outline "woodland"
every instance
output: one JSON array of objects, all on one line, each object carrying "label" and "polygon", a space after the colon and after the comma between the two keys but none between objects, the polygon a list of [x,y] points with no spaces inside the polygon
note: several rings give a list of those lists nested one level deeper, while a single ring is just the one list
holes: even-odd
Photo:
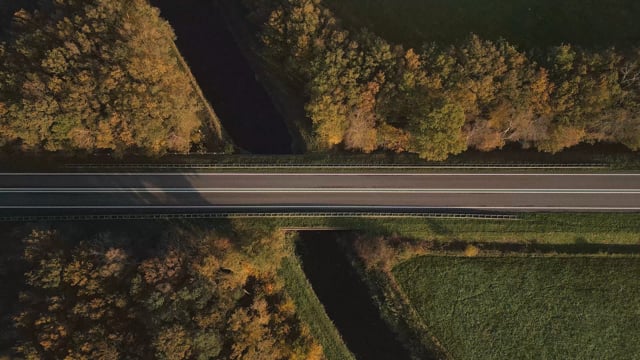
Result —
[{"label": "woodland", "polygon": [[634,151],[640,149],[640,50],[631,48],[620,51],[613,48],[597,50],[562,44],[534,54],[519,49],[505,40],[486,40],[472,34],[462,43],[453,45],[428,43],[419,48],[406,48],[399,44],[392,44],[366,29],[354,30],[344,25],[321,0],[243,0],[249,20],[258,27],[264,55],[283,65],[284,71],[307,96],[306,112],[313,124],[315,150],[325,150],[337,147],[367,153],[378,149],[414,153],[427,160],[442,160],[471,148],[488,152],[514,142],[540,151],[554,153],[581,143],[609,142],[623,144]]},{"label": "woodland", "polygon": [[[427,43],[416,49],[393,44],[366,29],[354,30],[344,25],[321,0],[243,0],[250,22],[256,25],[264,56],[283,65],[283,71],[306,96],[305,111],[313,126],[312,150],[325,151],[336,148],[368,153],[378,150],[414,153],[427,160],[442,160],[469,149],[491,151],[512,143],[552,154],[581,143],[620,143],[632,150],[640,149],[640,49],[592,49],[563,44],[539,52],[524,51],[504,40],[487,40],[471,34],[466,41],[454,45]],[[119,155],[132,153],[155,156],[171,152],[186,153],[203,140],[202,109],[188,76],[177,60],[171,27],[147,1],[67,0],[43,0],[25,10],[17,4],[1,6],[0,84],[0,145],[26,151],[107,151]]]},{"label": "woodland", "polygon": [[322,348],[313,338],[307,326],[299,320],[294,303],[284,290],[282,281],[277,275],[277,266],[285,254],[283,233],[257,230],[248,223],[237,221],[230,225],[211,226],[183,223],[138,223],[136,228],[122,224],[69,225],[59,224],[17,225],[12,228],[3,227],[4,245],[0,268],[3,291],[2,304],[4,320],[0,345],[0,355],[9,348],[17,355],[29,359],[265,359],[324,359]]}]

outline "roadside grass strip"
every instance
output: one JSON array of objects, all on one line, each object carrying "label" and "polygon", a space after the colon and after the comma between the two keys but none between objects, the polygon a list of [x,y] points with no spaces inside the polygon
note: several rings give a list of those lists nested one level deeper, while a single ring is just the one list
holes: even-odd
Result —
[{"label": "roadside grass strip", "polygon": [[378,222],[379,226],[387,229],[387,233],[395,233],[407,237],[444,241],[532,244],[561,244],[579,247],[591,244],[609,244],[636,245],[640,244],[640,214],[622,214],[600,213],[589,214],[571,213],[549,214],[519,214],[520,221],[488,221],[472,222],[454,219],[450,220],[426,219],[420,225],[416,220],[408,219],[396,224],[389,222]]},{"label": "roadside grass strip", "polygon": [[487,257],[469,258],[449,256],[423,256],[414,258],[400,264],[393,269],[393,275],[422,320],[451,356],[457,359],[637,359],[640,355],[640,333],[637,326],[640,321],[640,258],[636,256],[607,257],[603,256]]},{"label": "roadside grass strip", "polygon": [[227,221],[226,218],[241,217],[253,218],[254,223],[266,223],[274,228],[287,229],[350,229],[373,237],[384,236],[395,236],[433,241],[448,242],[511,244],[534,247],[543,245],[560,252],[607,252],[619,245],[629,245],[640,246],[640,213],[523,213],[516,216],[488,214],[432,213],[421,214],[395,213],[364,213],[359,216],[352,213],[281,213],[273,209],[267,213],[244,212],[240,214],[221,213],[143,214],[45,216],[21,216],[17,214],[10,214],[0,217],[1,221],[56,221],[75,220],[79,221],[104,220],[141,220],[145,219],[178,220]]},{"label": "roadside grass strip", "polygon": [[488,243],[532,245],[540,244],[555,245],[574,249],[586,248],[590,251],[595,247],[599,247],[606,251],[608,246],[619,245],[640,245],[640,213],[551,213],[541,214],[525,213],[518,215],[518,221],[507,219],[482,220],[423,218],[382,218],[378,219],[356,218],[306,218],[292,219],[282,218],[273,220],[276,227],[284,228],[291,227],[322,227],[345,228],[361,231],[370,236],[397,236],[409,238],[446,242],[456,241],[474,243]]}]

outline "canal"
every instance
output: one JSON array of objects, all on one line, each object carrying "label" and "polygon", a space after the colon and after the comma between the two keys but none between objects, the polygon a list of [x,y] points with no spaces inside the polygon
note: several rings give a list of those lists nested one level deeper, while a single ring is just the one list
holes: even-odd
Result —
[{"label": "canal", "polygon": [[[171,23],[177,36],[177,45],[190,67],[205,95],[214,108],[226,130],[238,146],[252,153],[261,154],[282,154],[291,153],[291,138],[282,118],[275,109],[267,93],[259,82],[228,29],[219,11],[212,0],[151,0],[153,4],[161,9],[162,16]],[[409,359],[409,355],[380,317],[377,307],[373,303],[366,286],[350,263],[348,258],[338,241],[338,232],[302,232],[299,250],[304,264],[303,268],[320,300],[337,327],[350,350],[360,359]]]},{"label": "canal", "polygon": [[297,246],[303,264],[303,268],[316,294],[339,331],[348,347],[357,359],[378,360],[397,360],[410,359],[410,355],[397,339],[395,335],[381,318],[378,309],[373,303],[367,287],[351,264],[345,251],[338,242],[339,236],[350,236],[343,233],[316,231],[305,231],[300,233],[300,240]]},{"label": "canal", "polygon": [[223,126],[236,145],[249,152],[257,154],[290,154],[292,141],[284,121],[273,105],[270,98],[256,77],[250,65],[241,52],[213,0],[152,0],[152,4],[160,8],[162,17],[169,21],[177,36],[176,44],[189,65],[203,92],[221,120]]}]

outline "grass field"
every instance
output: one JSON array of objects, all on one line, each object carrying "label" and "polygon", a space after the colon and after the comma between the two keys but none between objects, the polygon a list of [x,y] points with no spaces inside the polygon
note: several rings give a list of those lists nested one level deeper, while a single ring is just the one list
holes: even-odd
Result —
[{"label": "grass field", "polygon": [[296,306],[296,310],[302,321],[306,323],[309,327],[313,336],[317,339],[322,346],[325,355],[328,360],[354,360],[355,358],[346,346],[335,326],[326,313],[322,304],[319,300],[314,292],[303,271],[298,260],[292,257],[284,258],[279,273],[279,275],[284,279],[286,291],[293,300]]},{"label": "grass field", "polygon": [[496,39],[502,37],[524,48],[546,47],[566,43],[576,44],[588,47],[598,47],[616,45],[624,47],[638,43],[640,39],[640,27],[635,23],[640,14],[640,2],[633,0],[607,0],[595,1],[567,0],[563,1],[545,0],[352,0],[325,0],[338,16],[351,25],[370,28],[380,35],[393,42],[416,46],[433,41],[446,44],[462,40],[472,32],[489,39]]},{"label": "grass field", "polygon": [[490,258],[465,258],[434,256],[426,256],[412,259],[397,266],[393,272],[401,287],[433,334],[438,338],[446,350],[456,359],[638,359],[640,355],[640,333],[637,326],[640,321],[640,258],[574,257],[567,258],[553,257],[524,258],[520,257]]}]

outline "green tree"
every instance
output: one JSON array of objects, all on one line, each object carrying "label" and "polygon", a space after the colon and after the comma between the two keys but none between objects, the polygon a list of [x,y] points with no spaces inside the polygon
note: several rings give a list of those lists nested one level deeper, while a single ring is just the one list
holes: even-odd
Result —
[{"label": "green tree", "polygon": [[466,143],[462,135],[461,129],[464,124],[465,117],[462,108],[458,105],[449,103],[445,103],[437,108],[431,108],[424,106],[416,109],[416,113],[411,115],[409,119],[410,127],[410,131],[412,135],[411,144],[411,150],[424,159],[437,161],[446,159],[450,154],[458,154],[466,149]]}]

